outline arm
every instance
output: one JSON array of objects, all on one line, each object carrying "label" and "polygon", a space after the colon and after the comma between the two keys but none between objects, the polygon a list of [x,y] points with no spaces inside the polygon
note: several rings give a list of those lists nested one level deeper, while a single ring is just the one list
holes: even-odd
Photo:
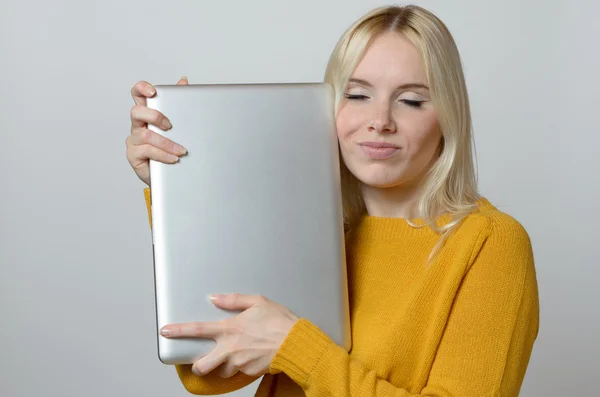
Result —
[{"label": "arm", "polygon": [[361,362],[353,359],[314,325],[303,319],[295,325],[273,360],[270,373],[284,372],[303,388],[307,397],[324,396],[346,396],[353,397],[386,396],[409,397],[425,396],[434,397],[518,396],[538,329],[538,304],[537,285],[530,241],[524,229],[514,221],[493,230],[489,229],[486,240],[465,277],[457,294],[426,385],[417,396],[384,380]]},{"label": "arm", "polygon": [[[187,391],[193,394],[202,395],[208,395],[223,394],[238,390],[248,385],[259,378],[248,376],[240,372],[228,379],[218,376],[216,371],[210,373],[201,377],[194,375],[191,370],[192,366],[190,363],[186,365],[175,365],[176,370],[181,382]],[[150,226],[152,229],[151,197],[150,188],[145,188],[144,191]]]}]

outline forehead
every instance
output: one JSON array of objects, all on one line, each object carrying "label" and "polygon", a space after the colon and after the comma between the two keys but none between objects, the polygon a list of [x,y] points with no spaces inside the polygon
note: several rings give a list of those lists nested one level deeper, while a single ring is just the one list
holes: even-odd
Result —
[{"label": "forehead", "polygon": [[400,84],[417,82],[426,84],[427,80],[424,65],[420,54],[413,44],[404,35],[394,32],[387,32],[374,39],[365,52],[352,77],[369,81],[373,84],[389,82],[389,83]]}]

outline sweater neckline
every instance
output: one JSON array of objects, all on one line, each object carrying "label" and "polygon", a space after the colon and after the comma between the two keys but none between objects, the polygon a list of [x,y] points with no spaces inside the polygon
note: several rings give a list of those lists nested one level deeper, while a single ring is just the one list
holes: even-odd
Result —
[{"label": "sweater neckline", "polygon": [[[407,218],[395,218],[364,215],[357,226],[356,232],[362,236],[377,239],[416,238],[417,237],[435,237],[439,235],[421,218],[405,219]],[[475,212],[492,209],[493,207],[485,197],[481,197],[476,203],[479,207]],[[436,220],[436,225],[442,226],[448,223],[452,220],[450,214],[442,214]]]}]

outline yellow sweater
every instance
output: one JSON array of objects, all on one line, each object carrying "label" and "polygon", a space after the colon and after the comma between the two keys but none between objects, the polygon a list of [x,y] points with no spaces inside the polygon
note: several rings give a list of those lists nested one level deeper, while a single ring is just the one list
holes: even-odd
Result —
[{"label": "yellow sweater", "polygon": [[[405,220],[365,216],[360,226],[346,238],[352,331],[352,351],[347,353],[306,319],[301,319],[293,328],[274,358],[269,373],[263,377],[256,395],[264,397],[278,396],[350,396],[354,397],[387,396],[407,397],[412,396],[451,397],[518,396],[539,326],[539,308],[537,284],[530,239],[522,226],[510,216],[501,212],[484,198],[479,201],[479,211],[469,216],[449,239],[437,259],[427,267],[425,261],[439,238],[430,228],[412,228]],[[211,373],[201,378],[192,374],[190,365],[175,366],[183,386],[192,394],[223,394],[243,387],[257,379],[241,374],[225,380]],[[146,200],[150,211],[149,189],[146,189]],[[437,223],[442,224],[449,220],[442,216]]]}]

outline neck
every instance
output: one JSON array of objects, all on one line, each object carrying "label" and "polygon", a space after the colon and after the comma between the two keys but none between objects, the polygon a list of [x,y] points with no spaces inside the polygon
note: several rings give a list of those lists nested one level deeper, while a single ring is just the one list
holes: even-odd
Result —
[{"label": "neck", "polygon": [[418,185],[408,186],[404,185],[387,188],[380,188],[368,186],[363,184],[361,187],[363,198],[368,215],[377,217],[394,218],[405,218],[409,217],[409,207],[418,199]]}]

